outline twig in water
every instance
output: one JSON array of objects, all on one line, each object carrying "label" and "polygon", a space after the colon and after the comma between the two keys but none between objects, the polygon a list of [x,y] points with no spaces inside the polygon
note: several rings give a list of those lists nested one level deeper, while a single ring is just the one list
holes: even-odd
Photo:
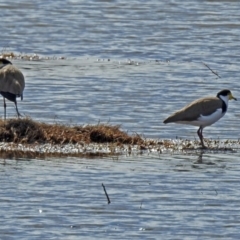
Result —
[{"label": "twig in water", "polygon": [[212,70],[208,65],[203,62],[204,65],[214,74],[220,78],[221,78],[218,74],[218,73]]},{"label": "twig in water", "polygon": [[102,186],[103,188],[108,201],[108,204],[112,203],[111,202],[106,190],[104,184],[102,182]]}]

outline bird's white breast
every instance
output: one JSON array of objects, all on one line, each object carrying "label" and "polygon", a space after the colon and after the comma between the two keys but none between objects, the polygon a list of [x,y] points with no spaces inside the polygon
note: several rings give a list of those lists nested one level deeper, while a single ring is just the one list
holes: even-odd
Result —
[{"label": "bird's white breast", "polygon": [[210,115],[206,116],[201,115],[196,122],[199,124],[196,126],[200,126],[200,125],[204,127],[204,126],[208,126],[211,125],[216,122],[225,115],[226,112],[223,113],[222,110],[222,108],[220,108],[215,111],[215,112]]},{"label": "bird's white breast", "polygon": [[201,126],[205,127],[211,125],[217,121],[224,116],[226,112],[222,113],[222,108],[220,108],[215,111],[215,112],[210,115],[206,116],[200,115],[200,116],[197,120],[191,121],[182,121],[176,122],[182,124],[186,124],[196,126]]}]

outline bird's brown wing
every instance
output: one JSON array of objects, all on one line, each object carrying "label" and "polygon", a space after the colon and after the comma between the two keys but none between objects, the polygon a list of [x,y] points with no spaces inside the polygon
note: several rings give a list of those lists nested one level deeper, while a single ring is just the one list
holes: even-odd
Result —
[{"label": "bird's brown wing", "polygon": [[196,100],[178,111],[174,113],[166,119],[165,118],[164,123],[176,122],[181,121],[192,121],[196,120],[201,116],[199,115],[203,115],[205,116],[210,115],[216,111],[217,109],[222,108],[222,100],[216,97],[205,97],[207,98],[203,98]]},{"label": "bird's brown wing", "polygon": [[20,70],[19,70],[15,67],[12,65],[7,65],[0,69],[0,91],[5,92],[9,92],[13,94],[20,95],[22,95],[25,85],[25,82],[24,77]]}]

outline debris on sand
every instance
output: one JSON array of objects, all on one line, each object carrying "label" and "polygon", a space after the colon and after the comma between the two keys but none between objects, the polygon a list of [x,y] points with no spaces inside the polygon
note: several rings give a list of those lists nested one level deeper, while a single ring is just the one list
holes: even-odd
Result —
[{"label": "debris on sand", "polygon": [[[120,126],[114,126],[107,124],[103,124],[79,126],[71,126],[60,124],[49,124],[35,121],[30,118],[21,118],[17,119],[9,119],[5,121],[0,120],[0,157],[5,158],[34,158],[57,157],[65,156],[88,157],[98,157],[115,156],[125,154],[138,154],[151,153],[155,154],[170,153],[188,153],[202,151],[198,141],[194,140],[163,140],[143,139],[139,134],[130,135],[120,129]],[[217,152],[222,151],[235,151],[232,149],[239,149],[240,144],[238,140],[209,140],[205,139],[208,149],[203,151]]]},{"label": "debris on sand", "polygon": [[116,148],[120,149],[125,145],[129,145],[133,146],[143,144],[144,140],[137,134],[132,136],[121,130],[119,126],[112,126],[108,124],[103,124],[80,126],[70,126],[59,124],[50,124],[38,122],[28,118],[21,118],[17,119],[9,119],[5,121],[0,120],[0,152],[29,152],[33,153],[35,152],[53,155],[56,153],[71,155],[80,155],[87,152],[89,155],[102,153],[102,155],[107,154],[116,153]]},{"label": "debris on sand", "polygon": [[37,122],[29,118],[20,118],[18,119],[10,119],[6,121],[0,120],[0,142],[26,143],[29,144],[37,143],[41,144],[45,143],[56,144],[74,144],[82,142],[89,143],[108,143],[131,144],[138,144],[143,143],[142,138],[138,135],[130,136],[126,133],[120,130],[120,126],[113,126],[105,124],[90,125],[84,126],[69,126],[58,124],[49,124]]}]

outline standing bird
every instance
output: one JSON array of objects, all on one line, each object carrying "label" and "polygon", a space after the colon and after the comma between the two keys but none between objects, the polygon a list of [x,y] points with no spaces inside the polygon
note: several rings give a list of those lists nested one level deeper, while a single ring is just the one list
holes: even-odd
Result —
[{"label": "standing bird", "polygon": [[232,99],[237,100],[232,94],[230,90],[224,89],[217,93],[217,97],[207,97],[198,99],[192,102],[188,105],[178,111],[174,113],[166,119],[165,119],[163,123],[175,123],[191,125],[195,126],[199,126],[197,133],[200,139],[203,148],[206,148],[203,141],[203,136],[202,132],[204,127],[209,126],[216,122],[225,115],[228,105],[228,101]]},{"label": "standing bird", "polygon": [[18,110],[16,98],[20,96],[22,101],[23,97],[23,91],[25,86],[25,82],[24,77],[22,73],[19,69],[12,65],[12,64],[9,60],[2,58],[0,58],[0,93],[3,97],[4,103],[4,119],[6,119],[6,105],[5,98],[13,102],[14,102],[16,108],[17,116],[21,116]]}]

